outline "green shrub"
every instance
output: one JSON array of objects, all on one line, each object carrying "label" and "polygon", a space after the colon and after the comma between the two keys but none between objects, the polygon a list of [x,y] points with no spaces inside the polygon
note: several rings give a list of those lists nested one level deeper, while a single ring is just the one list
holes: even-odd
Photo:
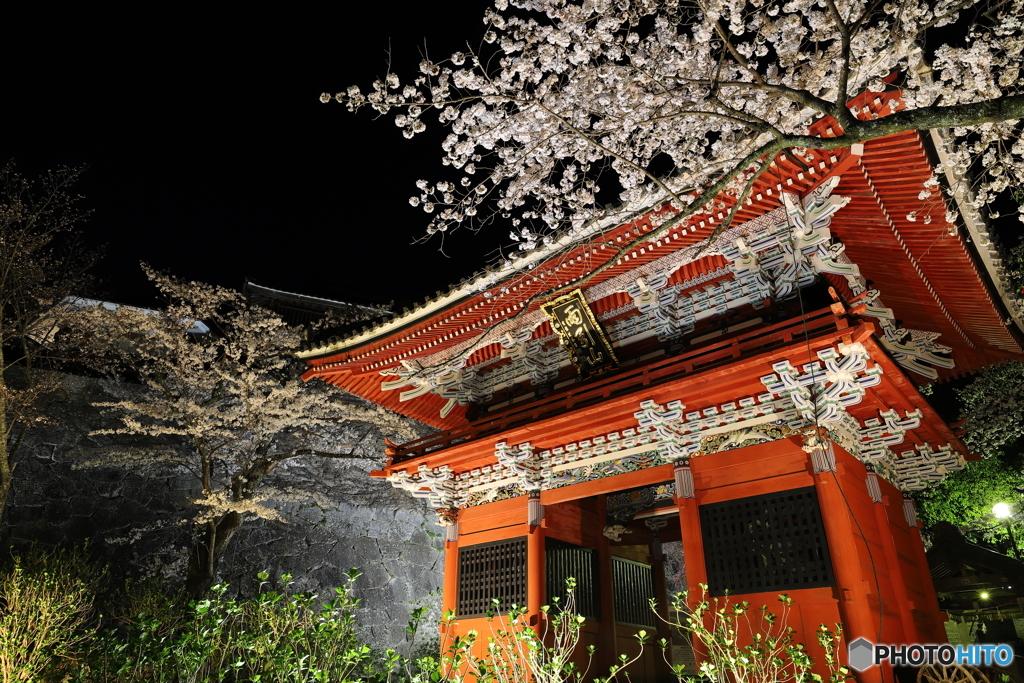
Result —
[{"label": "green shrub", "polygon": [[[526,610],[515,606],[506,617],[490,619],[490,634],[469,633],[446,643],[443,653],[412,652],[427,608],[416,609],[408,628],[410,653],[374,652],[357,638],[355,613],[358,603],[350,590],[359,574],[353,569],[331,600],[322,605],[315,594],[290,592],[291,576],[283,575],[281,590],[271,590],[263,572],[258,596],[243,601],[226,597],[227,585],[215,586],[207,599],[185,603],[181,594],[168,593],[157,583],[128,584],[106,618],[93,619],[93,604],[102,586],[103,571],[87,562],[83,550],[29,552],[0,573],[0,683],[338,683],[357,680],[369,683],[459,683],[468,678],[484,683],[579,683],[586,679],[594,650],[577,652],[584,618],[575,612],[571,579],[565,601],[545,608],[541,632],[529,626]],[[691,609],[683,592],[673,606],[682,619],[674,625],[695,638],[703,648],[704,662],[697,673],[674,668],[678,680],[694,675],[737,683],[809,683],[823,679],[812,672],[812,660],[787,623],[792,601],[781,595],[782,611],[778,616],[763,606],[753,611],[747,603],[703,597]],[[842,683],[850,674],[836,658],[842,630],[821,628],[816,636],[824,654],[829,683]],[[628,680],[627,668],[643,654],[621,658],[602,681]],[[650,635],[639,632],[640,646],[650,646]],[[473,654],[483,638],[484,655]]]},{"label": "green shrub", "polygon": [[12,564],[0,571],[0,683],[11,683],[43,680],[78,654],[92,636],[89,625],[95,597],[101,585],[103,571],[88,563],[84,549],[79,548],[71,550],[34,551],[14,558]]},{"label": "green shrub", "polygon": [[[542,607],[544,628],[539,632],[528,624],[529,615],[524,607],[513,605],[506,617],[487,616],[491,633],[485,636],[473,631],[448,643],[440,662],[429,656],[418,661],[420,673],[412,680],[438,683],[445,679],[445,672],[454,683],[467,679],[487,683],[579,683],[585,679],[594,653],[593,646],[586,649],[583,668],[575,660],[583,654],[576,652],[585,618],[576,613],[574,600],[575,580],[570,578],[567,582],[566,598],[564,602]],[[472,653],[479,638],[486,638],[486,656],[480,657]],[[454,621],[455,615],[450,612],[443,616],[447,622]],[[495,599],[495,611],[501,604]]]},{"label": "green shrub", "polygon": [[252,600],[236,600],[225,597],[227,585],[214,586],[208,599],[193,602],[184,610],[175,610],[173,597],[162,600],[150,587],[135,592],[127,602],[121,629],[107,629],[97,639],[91,661],[79,667],[71,679],[83,682],[223,683],[311,683],[343,681],[364,677],[369,664],[370,649],[358,641],[355,631],[355,611],[358,601],[352,597],[351,586],[359,574],[355,571],[348,573],[346,586],[336,589],[334,598],[321,606],[315,594],[287,592],[292,577],[283,575],[283,591],[268,590],[267,574],[260,574],[261,590]]},{"label": "green shrub", "polygon": [[[793,604],[792,598],[783,593],[778,598],[782,608],[779,614],[770,611],[766,604],[754,609],[747,601],[733,601],[726,597],[708,599],[706,585],[701,583],[702,597],[689,607],[687,591],[676,594],[672,606],[674,612],[683,618],[669,624],[696,638],[702,649],[703,660],[697,673],[711,681],[727,681],[731,683],[823,683],[823,676],[812,672],[814,663],[803,644],[795,639],[795,631],[788,623]],[[821,624],[815,635],[822,650],[829,683],[841,683],[853,677],[849,669],[841,664],[838,657],[843,628],[837,623],[834,631]],[[680,664],[672,667],[679,681],[687,675]],[[661,642],[662,650],[668,643]]]}]

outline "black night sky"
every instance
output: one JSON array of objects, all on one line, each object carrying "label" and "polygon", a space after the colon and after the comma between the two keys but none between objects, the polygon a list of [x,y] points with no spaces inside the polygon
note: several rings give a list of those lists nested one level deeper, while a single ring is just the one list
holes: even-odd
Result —
[{"label": "black night sky", "polygon": [[445,243],[410,244],[422,235],[428,216],[407,204],[417,178],[445,178],[439,148],[445,132],[436,124],[413,140],[405,140],[391,118],[375,120],[370,109],[353,115],[337,103],[321,104],[318,95],[358,84],[365,90],[385,72],[389,47],[395,71],[406,80],[415,76],[424,46],[436,60],[481,40],[484,0],[447,0],[433,3],[390,2],[326,3],[255,9],[255,5],[155,5],[119,11],[94,5],[8,5],[0,14],[0,164],[12,158],[28,176],[65,164],[90,167],[79,187],[94,215],[84,228],[90,243],[107,247],[97,272],[102,281],[99,296],[140,306],[157,303],[138,265],[141,260],[180,276],[240,288],[246,278],[268,287],[355,302],[395,302],[397,309],[423,299],[480,269],[507,240],[507,226],[449,234]]},{"label": "black night sky", "polygon": [[144,305],[154,302],[153,293],[137,266],[140,260],[183,277],[240,288],[246,278],[266,286],[347,301],[413,303],[480,268],[508,231],[497,229],[476,235],[463,231],[449,236],[442,256],[439,241],[411,246],[412,239],[423,234],[427,216],[407,203],[417,178],[441,178],[439,126],[410,142],[389,119],[375,121],[369,109],[353,116],[337,103],[321,104],[317,96],[359,83],[366,91],[375,77],[384,75],[389,45],[396,72],[413,77],[425,42],[431,57],[446,56],[482,34],[483,3],[399,3],[321,4],[257,10],[255,5],[236,5],[234,10],[165,5],[125,6],[122,11],[85,5],[3,11],[0,162],[13,158],[28,176],[64,164],[90,167],[79,188],[94,214],[85,227],[90,243],[107,246],[98,271],[106,299]]}]

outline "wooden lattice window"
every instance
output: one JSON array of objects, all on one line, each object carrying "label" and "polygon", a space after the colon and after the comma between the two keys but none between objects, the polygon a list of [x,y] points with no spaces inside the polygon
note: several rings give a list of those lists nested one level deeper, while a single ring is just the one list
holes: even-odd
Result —
[{"label": "wooden lattice window", "polygon": [[[458,601],[457,612],[460,617],[482,616],[488,613],[503,613],[508,611],[512,605],[526,606],[526,538],[518,538],[459,548],[458,585]],[[498,600],[498,607],[493,603]]]},{"label": "wooden lattice window", "polygon": [[592,549],[553,539],[546,539],[546,576],[547,604],[563,606],[566,600],[566,578],[573,577],[577,583],[574,593],[576,613],[592,620],[601,619],[598,604],[598,589],[599,585],[596,552]]},{"label": "wooden lattice window", "polygon": [[835,585],[835,581],[817,497],[814,486],[700,506],[699,510],[710,595],[772,592]]},{"label": "wooden lattice window", "polygon": [[612,555],[613,586],[616,623],[627,626],[656,628],[656,616],[649,603],[654,596],[653,572],[652,566]]}]

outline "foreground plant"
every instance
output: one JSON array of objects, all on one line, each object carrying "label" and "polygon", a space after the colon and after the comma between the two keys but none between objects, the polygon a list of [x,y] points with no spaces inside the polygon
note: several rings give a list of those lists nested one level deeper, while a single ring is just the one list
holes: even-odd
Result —
[{"label": "foreground plant", "polygon": [[[782,608],[779,614],[770,611],[766,604],[754,609],[747,601],[731,601],[727,598],[707,598],[707,585],[701,584],[702,596],[693,607],[688,606],[688,592],[679,593],[673,598],[672,609],[683,618],[670,624],[699,640],[703,650],[699,673],[711,680],[739,683],[800,683],[823,680],[822,676],[812,671],[814,664],[803,643],[796,640],[796,631],[787,624],[794,600],[786,594],[778,596]],[[834,632],[822,624],[816,632],[816,639],[822,650],[829,683],[840,683],[852,677],[849,669],[841,665],[837,655],[842,638],[842,627],[836,623]],[[680,681],[688,674],[679,664],[671,666]],[[664,651],[668,643],[661,642]]]},{"label": "foreground plant", "polygon": [[[329,681],[348,681],[368,662],[371,649],[359,641],[356,632],[355,610],[359,602],[353,596],[351,588],[360,573],[352,569],[347,576],[347,585],[335,589],[334,597],[323,605],[319,604],[316,595],[312,593],[287,595],[281,592],[262,590],[266,585],[267,574],[261,574],[261,593],[242,610],[248,628],[245,637],[238,640],[239,659],[233,666],[243,669],[251,680],[272,682]],[[290,585],[291,577],[285,574],[281,579],[286,589]]]},{"label": "foreground plant", "polygon": [[250,601],[226,598],[227,585],[214,586],[209,598],[192,603],[186,610],[179,610],[172,596],[162,602],[149,591],[140,591],[131,602],[142,611],[129,617],[123,628],[106,630],[93,646],[93,658],[80,664],[68,677],[81,683],[213,683],[250,681],[254,683],[320,683],[366,679],[372,672],[371,649],[357,638],[355,613],[358,603],[350,590],[359,573],[353,569],[346,577],[346,584],[336,589],[333,599],[321,604],[316,594],[289,592],[291,576],[282,575],[283,590],[268,590],[268,574],[260,573],[261,592]]},{"label": "foreground plant", "polygon": [[[380,656],[358,638],[353,585],[360,573],[352,569],[332,599],[322,604],[316,594],[290,592],[291,577],[283,574],[281,590],[270,589],[266,572],[259,575],[260,593],[248,601],[228,598],[226,585],[214,586],[209,597],[182,607],[180,599],[152,582],[131,587],[98,634],[91,610],[104,573],[88,564],[82,551],[29,554],[0,574],[0,683],[59,680],[65,683],[321,683],[346,681],[440,683],[474,680],[483,683],[583,683],[590,669],[595,648],[579,649],[584,617],[576,613],[571,579],[565,600],[543,608],[543,628],[532,628],[524,608],[514,606],[506,616],[489,615],[490,635],[471,632],[447,642],[441,656],[411,654],[427,609],[415,609],[409,626],[408,655],[390,649]],[[751,610],[749,603],[710,599],[705,596],[690,609],[685,592],[676,596],[673,606],[684,617],[674,625],[701,642],[705,659],[698,674],[721,683],[806,683],[825,680],[813,670],[812,659],[787,623],[793,600],[780,595],[782,610],[777,616],[764,606]],[[836,658],[843,632],[822,626],[816,634],[830,683],[841,683],[851,675]],[[638,632],[641,650],[633,659],[623,655],[600,682],[630,681],[628,670],[650,644],[650,635]],[[672,668],[679,681],[693,675],[678,665]],[[448,613],[442,632],[450,633],[455,616]]]},{"label": "foreground plant", "polygon": [[[487,615],[491,633],[486,637],[485,656],[475,654],[481,635],[475,631],[453,639],[442,656],[440,669],[430,677],[432,681],[444,678],[500,683],[578,683],[586,677],[595,649],[589,646],[582,657],[577,653],[584,617],[576,613],[574,597],[575,580],[567,579],[567,599],[542,608],[544,626],[539,632],[528,624],[529,616],[525,608],[513,605],[506,616]],[[447,633],[456,616],[450,612],[444,616],[443,631]],[[494,605],[496,613],[501,604],[496,600]],[[580,667],[579,660],[585,660],[585,666]],[[421,660],[422,665],[433,663]]]},{"label": "foreground plant", "polygon": [[12,564],[0,571],[0,683],[40,681],[44,673],[75,657],[93,635],[89,628],[95,597],[102,582],[102,572],[88,562],[83,549],[38,551],[14,558]]}]

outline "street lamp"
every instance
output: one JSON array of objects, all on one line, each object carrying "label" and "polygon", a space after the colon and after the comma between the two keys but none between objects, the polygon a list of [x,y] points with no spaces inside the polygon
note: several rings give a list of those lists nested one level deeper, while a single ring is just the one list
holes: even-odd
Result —
[{"label": "street lamp", "polygon": [[1013,513],[1010,505],[1001,502],[993,505],[992,512],[996,518],[1004,520],[1009,537],[1014,558],[1019,559],[1016,542],[1010,522]]}]

